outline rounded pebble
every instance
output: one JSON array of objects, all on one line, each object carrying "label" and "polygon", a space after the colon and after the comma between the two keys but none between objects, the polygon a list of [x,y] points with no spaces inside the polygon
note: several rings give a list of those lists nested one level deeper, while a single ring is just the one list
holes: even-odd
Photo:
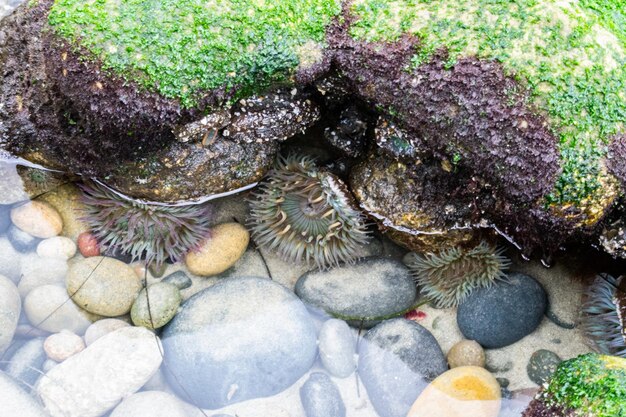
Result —
[{"label": "rounded pebble", "polygon": [[67,330],[64,330],[60,332],[49,336],[44,342],[44,349],[48,358],[59,363],[80,352],[85,348],[85,343],[81,337]]},{"label": "rounded pebble", "polygon": [[190,272],[196,275],[203,276],[210,276],[219,274],[225,271],[234,265],[244,253],[248,245],[250,237],[246,228],[238,223],[226,223],[217,226],[211,229],[210,237],[204,241],[198,249],[190,251],[187,255],[185,261]]},{"label": "rounded pebble", "polygon": [[92,257],[78,260],[70,266],[66,283],[68,292],[79,306],[93,313],[108,317],[114,317],[126,314],[130,311],[133,303],[142,287],[140,280],[130,266],[113,258],[103,257]]},{"label": "rounded pebble", "polygon": [[454,345],[448,352],[447,358],[450,368],[454,368],[462,366],[472,366],[485,367],[486,359],[484,349],[476,341],[470,340],[462,340]]},{"label": "rounded pebble", "polygon": [[63,226],[63,222],[61,217],[57,210],[49,204],[41,201],[30,201],[30,202],[12,209],[10,214],[13,224],[23,231],[35,237],[44,239],[56,236],[61,233]]},{"label": "rounded pebble", "polygon": [[15,249],[16,250],[22,253],[26,253],[32,251],[37,246],[40,241],[41,240],[25,232],[18,228],[15,225],[11,225],[7,232],[7,237]]},{"label": "rounded pebble", "polygon": [[532,355],[527,366],[527,373],[530,380],[540,386],[549,381],[552,375],[556,370],[558,366],[563,360],[555,353],[551,351],[543,349],[540,349],[532,354]]},{"label": "rounded pebble", "polygon": [[84,335],[85,342],[87,346],[91,345],[94,342],[103,336],[116,330],[124,327],[128,327],[131,325],[127,322],[119,319],[107,318],[95,322],[88,327]]},{"label": "rounded pebble", "polygon": [[76,244],[69,238],[61,236],[57,236],[41,241],[37,247],[37,254],[43,258],[52,258],[66,260],[70,259],[76,254],[77,248]]},{"label": "rounded pebble", "polygon": [[86,258],[90,257],[99,256],[101,252],[99,244],[96,238],[92,233],[88,232],[82,232],[78,237],[77,241],[78,249],[82,255]]},{"label": "rounded pebble", "polygon": [[45,285],[36,288],[29,292],[24,301],[24,310],[28,319],[36,328],[53,333],[56,333],[66,329],[78,334],[83,334],[84,332],[91,323],[90,318],[94,318],[89,314],[80,308],[69,298],[65,288],[57,285]]},{"label": "rounded pebble", "polygon": [[170,283],[174,285],[181,290],[191,287],[193,283],[191,279],[182,271],[178,271],[169,275],[161,281],[164,282]]},{"label": "rounded pebble", "polygon": [[355,359],[356,349],[356,341],[348,324],[344,321],[337,319],[328,319],[322,326],[319,333],[319,350],[320,358],[325,369],[332,375],[339,378],[345,378],[351,375],[354,371],[356,367]]},{"label": "rounded pebble", "polygon": [[160,282],[148,286],[147,289],[142,289],[132,306],[131,311],[131,319],[136,326],[141,326],[153,329],[157,329],[164,326],[175,316],[182,301],[182,297],[179,290],[175,285],[168,283]]},{"label": "rounded pebble", "polygon": [[64,286],[68,269],[67,262],[61,259],[45,258],[41,258],[36,255],[31,258],[27,259],[28,266],[25,265],[22,272],[22,277],[18,285],[18,289],[21,297],[26,297],[31,290],[44,285],[55,285]]},{"label": "rounded pebble", "polygon": [[340,393],[337,387],[326,373],[314,372],[309,377],[300,390],[301,401],[307,417],[345,417],[346,413],[346,409]]}]

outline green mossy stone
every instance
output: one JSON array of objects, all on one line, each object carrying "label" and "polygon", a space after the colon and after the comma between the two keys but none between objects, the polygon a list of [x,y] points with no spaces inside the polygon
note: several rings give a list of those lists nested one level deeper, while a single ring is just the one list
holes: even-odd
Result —
[{"label": "green mossy stone", "polygon": [[422,46],[416,51],[411,64],[414,68],[428,61],[435,51],[444,47],[449,53],[448,64],[452,67],[459,58],[475,56],[501,63],[506,72],[528,89],[533,103],[546,118],[552,131],[560,142],[562,172],[546,202],[556,205],[578,204],[600,199],[607,189],[609,181],[602,160],[607,151],[607,146],[617,134],[623,132],[626,118],[626,2],[622,0],[575,0],[566,2],[553,0],[355,0],[352,8],[356,21],[351,28],[351,37],[368,41],[392,41],[407,33],[418,36]]},{"label": "green mossy stone", "polygon": [[91,54],[91,58],[101,60],[104,68],[133,81],[168,98],[179,99],[184,106],[192,107],[205,92],[217,89],[236,90],[236,97],[245,97],[278,82],[288,82],[300,65],[310,64],[324,43],[326,26],[341,10],[340,0],[124,0],[56,0],[50,9],[49,22],[55,33]]},{"label": "green mossy stone", "polygon": [[593,354],[587,354],[561,363],[542,395],[548,406],[556,406],[568,410],[574,410],[577,416],[604,417],[615,417],[626,416],[626,359],[609,356]]},{"label": "green mossy stone", "polygon": [[131,309],[131,317],[133,324],[151,329],[157,329],[164,326],[175,316],[182,301],[182,297],[178,288],[174,284],[162,282],[149,285],[146,290],[145,288],[140,292]]}]

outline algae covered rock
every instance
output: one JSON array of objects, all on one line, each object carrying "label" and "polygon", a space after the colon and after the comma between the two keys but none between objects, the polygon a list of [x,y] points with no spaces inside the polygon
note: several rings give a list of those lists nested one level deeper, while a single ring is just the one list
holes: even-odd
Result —
[{"label": "algae covered rock", "polygon": [[616,417],[626,415],[626,359],[617,357],[593,354],[587,354],[561,363],[547,385],[536,397],[524,413],[522,417],[543,417],[547,416],[562,417]]}]

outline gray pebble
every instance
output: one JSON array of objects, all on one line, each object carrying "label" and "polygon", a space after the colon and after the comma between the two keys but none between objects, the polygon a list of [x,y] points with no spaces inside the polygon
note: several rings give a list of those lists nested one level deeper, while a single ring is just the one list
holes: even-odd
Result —
[{"label": "gray pebble", "polygon": [[344,404],[339,391],[337,387],[326,373],[316,372],[311,374],[300,390],[301,401],[307,417],[345,417],[346,411]]},{"label": "gray pebble", "polygon": [[532,354],[532,355],[527,366],[527,371],[529,379],[540,386],[547,382],[555,371],[562,360],[558,355],[551,351],[543,349],[540,349]]},{"label": "gray pebble", "polygon": [[319,346],[320,358],[325,369],[332,375],[339,378],[345,378],[351,375],[354,371],[356,366],[355,362],[356,342],[351,330],[346,322],[338,319],[329,319],[322,325],[319,335]]}]

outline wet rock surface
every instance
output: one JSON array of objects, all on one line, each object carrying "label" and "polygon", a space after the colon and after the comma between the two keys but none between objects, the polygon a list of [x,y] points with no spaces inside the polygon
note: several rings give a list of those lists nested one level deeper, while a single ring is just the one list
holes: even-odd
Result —
[{"label": "wet rock surface", "polygon": [[563,360],[558,355],[551,351],[544,349],[540,349],[532,354],[532,355],[527,366],[527,372],[530,379],[535,383],[540,386],[549,381],[552,375],[556,370],[558,366]]},{"label": "wet rock surface", "polygon": [[0,415],[7,416],[34,417],[50,417],[48,413],[40,406],[38,402],[21,387],[10,377],[5,374],[4,372],[0,371],[0,395],[3,399],[0,402]]},{"label": "wet rock surface", "polygon": [[345,378],[351,375],[355,371],[356,365],[355,361],[356,347],[356,340],[350,328],[346,322],[336,319],[328,319],[322,326],[319,332],[319,350],[320,358],[325,369],[332,375],[339,378]]},{"label": "wet rock surface", "polygon": [[247,400],[276,394],[289,387],[311,367],[317,354],[317,336],[312,320],[302,302],[282,286],[266,279],[256,278],[229,278],[197,294],[185,302],[176,317],[165,328],[162,336],[169,379],[173,388],[185,399],[204,408],[214,409]]},{"label": "wet rock surface", "polygon": [[427,386],[429,381],[435,378],[447,370],[447,363],[439,345],[431,333],[419,324],[403,319],[394,319],[383,322],[367,332],[359,346],[359,355],[358,372],[365,386],[374,407],[381,417],[406,417],[413,403],[423,389]]},{"label": "wet rock surface", "polygon": [[307,417],[346,417],[346,410],[341,395],[337,387],[326,373],[316,372],[311,374],[300,390],[301,401]]}]

